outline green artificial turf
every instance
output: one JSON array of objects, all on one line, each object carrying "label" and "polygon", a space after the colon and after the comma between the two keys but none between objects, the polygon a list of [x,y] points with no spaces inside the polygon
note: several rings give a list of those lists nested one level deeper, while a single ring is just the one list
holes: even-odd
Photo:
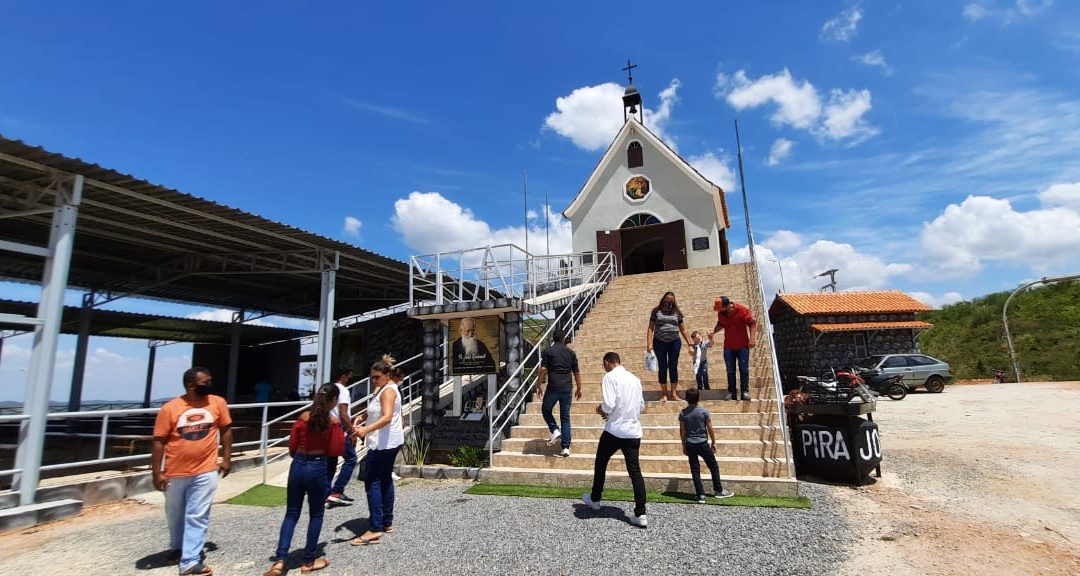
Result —
[{"label": "green artificial turf", "polygon": [[244,492],[227,500],[225,503],[239,505],[272,507],[282,506],[286,504],[286,488],[264,484],[258,484]]},{"label": "green artificial turf", "polygon": [[[577,488],[476,483],[464,492],[473,495],[511,496],[537,498],[579,499],[583,492],[583,488]],[[810,509],[812,504],[807,497],[735,496],[724,499],[707,498],[705,503],[713,505]],[[647,501],[657,503],[670,503],[697,504],[696,495],[687,493],[649,491],[647,495]],[[605,489],[603,496],[604,501],[633,501],[633,492],[629,489]]]}]

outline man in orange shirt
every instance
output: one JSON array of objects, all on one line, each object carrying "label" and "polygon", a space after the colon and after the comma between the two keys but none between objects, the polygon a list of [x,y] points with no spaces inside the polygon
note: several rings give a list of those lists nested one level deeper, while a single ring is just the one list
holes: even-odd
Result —
[{"label": "man in orange shirt", "polygon": [[[223,478],[231,471],[232,423],[227,404],[221,396],[211,395],[211,374],[206,368],[193,367],[183,374],[184,394],[165,404],[157,415],[153,437],[152,468],[154,486],[166,494],[166,514],[170,539],[170,553],[179,555],[180,575],[210,575],[214,570],[202,563],[202,552],[209,520],[210,508],[220,473]],[[219,434],[223,449],[222,462],[218,463]]]}]

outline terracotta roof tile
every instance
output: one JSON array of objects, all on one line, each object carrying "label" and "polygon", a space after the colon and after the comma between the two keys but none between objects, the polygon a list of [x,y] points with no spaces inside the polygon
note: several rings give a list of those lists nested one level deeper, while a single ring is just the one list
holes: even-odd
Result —
[{"label": "terracotta roof tile", "polygon": [[825,333],[831,332],[835,332],[884,329],[927,329],[933,327],[933,324],[921,321],[894,321],[890,322],[868,322],[825,324],[811,324],[811,328],[817,331]]},{"label": "terracotta roof tile", "polygon": [[899,291],[886,291],[841,292],[835,293],[780,293],[776,299],[785,302],[800,315],[835,314],[900,313],[907,313],[931,310],[931,307]]}]

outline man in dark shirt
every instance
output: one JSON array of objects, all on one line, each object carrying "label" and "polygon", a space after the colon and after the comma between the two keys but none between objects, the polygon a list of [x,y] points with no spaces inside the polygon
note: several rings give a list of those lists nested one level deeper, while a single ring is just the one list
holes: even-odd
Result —
[{"label": "man in dark shirt", "polygon": [[[566,457],[570,456],[571,435],[571,420],[570,416],[572,383],[576,383],[574,399],[580,399],[582,395],[582,382],[576,354],[565,345],[565,331],[556,328],[552,333],[553,344],[542,353],[537,393],[542,396],[542,415],[551,433],[547,445],[552,446],[561,439],[561,456]],[[561,430],[556,424],[553,414],[553,409],[556,402],[560,405]],[[546,394],[543,386],[547,382]]]}]

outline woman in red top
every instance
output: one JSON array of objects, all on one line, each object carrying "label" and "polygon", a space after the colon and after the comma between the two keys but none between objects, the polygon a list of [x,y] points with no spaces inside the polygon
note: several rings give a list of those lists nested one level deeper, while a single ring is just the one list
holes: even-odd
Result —
[{"label": "woman in red top", "polygon": [[344,453],[345,434],[337,418],[330,417],[330,412],[338,399],[338,390],[332,383],[321,386],[316,394],[311,408],[301,413],[290,432],[289,449],[292,460],[288,478],[286,514],[281,527],[274,563],[264,576],[281,576],[285,569],[285,563],[295,528],[300,516],[305,494],[308,498],[310,516],[301,572],[306,573],[323,569],[330,564],[325,558],[315,558],[325,509],[323,504],[326,498],[329,484],[327,478],[326,456],[340,456]]}]

